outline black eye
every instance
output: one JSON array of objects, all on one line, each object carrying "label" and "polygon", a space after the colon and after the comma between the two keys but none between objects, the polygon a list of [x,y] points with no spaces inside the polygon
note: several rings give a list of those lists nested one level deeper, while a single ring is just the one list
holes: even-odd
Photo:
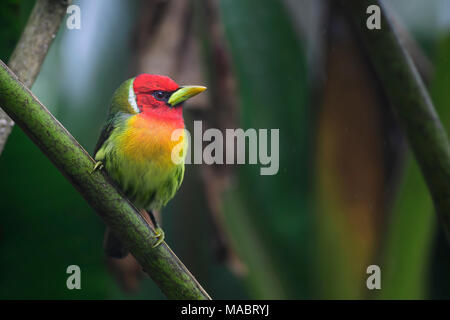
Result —
[{"label": "black eye", "polygon": [[163,101],[166,99],[167,95],[165,91],[162,91],[158,90],[153,92],[153,96],[158,100]]}]

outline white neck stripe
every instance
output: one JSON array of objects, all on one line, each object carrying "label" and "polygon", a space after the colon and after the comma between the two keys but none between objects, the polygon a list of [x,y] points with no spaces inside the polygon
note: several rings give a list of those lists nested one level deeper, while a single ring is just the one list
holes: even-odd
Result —
[{"label": "white neck stripe", "polygon": [[136,113],[138,113],[140,112],[136,102],[136,95],[135,95],[133,87],[134,79],[130,82],[130,84],[128,97],[128,101],[132,108]]}]

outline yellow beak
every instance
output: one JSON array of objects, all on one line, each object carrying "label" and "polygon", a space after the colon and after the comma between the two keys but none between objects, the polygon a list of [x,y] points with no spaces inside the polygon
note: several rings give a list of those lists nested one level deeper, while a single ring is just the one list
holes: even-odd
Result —
[{"label": "yellow beak", "polygon": [[169,104],[173,107],[196,95],[206,90],[207,88],[203,86],[184,86],[173,92],[168,101]]}]

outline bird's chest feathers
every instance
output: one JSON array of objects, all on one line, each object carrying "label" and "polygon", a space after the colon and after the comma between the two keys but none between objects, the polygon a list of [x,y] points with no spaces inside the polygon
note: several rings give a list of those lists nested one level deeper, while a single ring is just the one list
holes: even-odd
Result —
[{"label": "bird's chest feathers", "polygon": [[181,144],[183,153],[185,153],[185,147],[184,124],[183,119],[162,119],[147,117],[140,114],[129,119],[127,123],[127,127],[123,132],[120,138],[121,149],[126,157],[135,161],[144,163],[150,161],[153,165],[157,165],[163,167],[170,167],[175,165],[172,159],[172,151],[175,146]]}]

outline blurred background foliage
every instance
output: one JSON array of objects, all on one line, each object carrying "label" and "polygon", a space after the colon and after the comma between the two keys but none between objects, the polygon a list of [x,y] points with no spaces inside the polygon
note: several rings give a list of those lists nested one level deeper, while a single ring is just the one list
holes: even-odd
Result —
[{"label": "blurred background foliage", "polygon": [[[194,120],[203,120],[204,127],[231,128],[280,128],[280,169],[275,176],[259,176],[259,165],[220,166],[188,165],[183,186],[161,216],[169,244],[209,293],[216,299],[272,298],[276,299],[347,298],[381,298],[385,299],[450,298],[450,249],[435,216],[427,188],[365,53],[346,18],[333,1],[299,0],[226,0],[170,0],[133,1],[82,0],[73,2],[81,7],[81,30],[68,30],[63,23],[32,91],[87,150],[92,153],[113,92],[123,80],[142,72],[167,74],[180,83],[208,85],[207,93],[186,106],[185,116],[188,129]],[[14,129],[0,159],[0,298],[160,299],[164,297],[151,280],[145,277],[132,256],[122,261],[107,260],[102,252],[103,223],[75,190],[18,127]],[[444,126],[450,129],[450,0],[395,0],[390,3],[404,32],[407,47],[426,82]],[[11,53],[34,4],[32,0],[7,0],[0,5],[0,58],[5,61]],[[370,291],[366,288],[366,268],[372,264],[380,265],[382,272],[382,290]],[[82,272],[82,290],[66,290],[66,267],[72,264],[80,265]]]}]

